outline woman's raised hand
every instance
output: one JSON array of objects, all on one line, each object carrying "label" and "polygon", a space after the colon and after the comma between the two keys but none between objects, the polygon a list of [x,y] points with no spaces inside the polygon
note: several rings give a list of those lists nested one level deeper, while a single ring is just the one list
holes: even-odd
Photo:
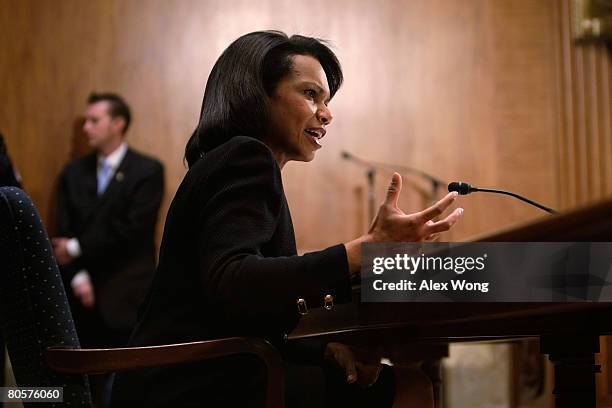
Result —
[{"label": "woman's raised hand", "polygon": [[434,218],[441,216],[446,209],[454,202],[457,196],[456,192],[450,193],[427,209],[413,214],[406,214],[397,206],[402,186],[402,179],[398,173],[394,173],[388,189],[386,198],[372,224],[368,233],[370,236],[368,242],[415,242],[432,239],[438,233],[449,230],[460,218],[463,213],[463,208],[458,208],[442,220],[434,221]]},{"label": "woman's raised hand", "polygon": [[434,221],[435,218],[441,216],[455,200],[457,196],[456,192],[450,193],[425,210],[411,214],[406,214],[397,206],[402,185],[402,179],[398,173],[394,173],[384,202],[381,206],[367,234],[345,244],[350,274],[354,275],[359,272],[361,260],[361,244],[379,242],[419,242],[433,239],[438,233],[449,230],[460,218],[463,213],[463,208],[457,208],[442,220]]}]

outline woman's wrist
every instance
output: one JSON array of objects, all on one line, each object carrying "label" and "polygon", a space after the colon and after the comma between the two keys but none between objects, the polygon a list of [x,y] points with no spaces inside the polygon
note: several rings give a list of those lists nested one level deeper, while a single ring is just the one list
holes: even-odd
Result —
[{"label": "woman's wrist", "polygon": [[346,249],[348,265],[349,273],[351,278],[352,278],[359,273],[361,265],[361,244],[371,242],[373,241],[369,233],[351,241],[344,244]]}]

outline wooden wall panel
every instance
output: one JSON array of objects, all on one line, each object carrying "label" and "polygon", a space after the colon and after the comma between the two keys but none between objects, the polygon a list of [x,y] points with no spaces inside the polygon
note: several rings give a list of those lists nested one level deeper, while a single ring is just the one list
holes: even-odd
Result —
[{"label": "wooden wall panel", "polygon": [[[417,167],[447,180],[466,180],[478,185],[512,189],[552,206],[559,205],[555,172],[557,156],[557,69],[554,46],[558,40],[552,3],[546,0],[487,1],[417,0],[370,2],[365,0],[313,1],[178,1],[144,0],[76,1],[0,0],[0,36],[4,39],[0,52],[0,92],[4,97],[0,125],[26,183],[45,220],[50,221],[53,183],[81,136],[74,128],[90,90],[113,90],[123,94],[132,105],[135,118],[128,140],[137,148],[161,158],[166,166],[168,191],[164,201],[164,212],[186,170],[181,162],[184,144],[196,123],[205,82],[216,57],[237,35],[254,30],[272,28],[329,38],[343,63],[347,82],[331,105],[336,118],[313,164],[289,164],[283,174],[293,213],[299,246],[306,251],[353,238],[368,227],[364,170],[340,159],[340,151],[347,150],[368,159]],[[465,219],[447,239],[459,239],[540,216],[540,211],[503,197],[476,195],[461,200],[466,209]],[[428,186],[414,177],[407,178],[401,204],[408,212],[420,209],[429,201]],[[382,200],[390,174],[378,173],[378,200]]]},{"label": "wooden wall panel", "polygon": [[[555,207],[556,201],[555,168],[550,166],[555,160],[555,77],[553,11],[547,2],[520,1],[508,2],[487,2],[412,1],[398,3],[393,13],[384,12],[384,7],[367,12],[357,9],[346,13],[344,32],[357,33],[354,42],[342,42],[339,52],[346,68],[347,84],[332,104],[337,113],[333,131],[334,141],[340,139],[341,146],[365,158],[417,167],[447,180],[461,179],[483,186],[498,186],[518,191]],[[341,220],[356,212],[356,203],[365,209],[365,201],[354,203],[352,194],[345,186],[356,185],[361,192],[365,191],[365,180],[362,169],[355,172],[353,165],[337,163],[337,152],[320,154],[316,164],[288,166],[287,177],[301,180],[288,188],[290,200],[299,196],[301,201],[310,178],[317,177],[316,190],[331,190],[324,196],[333,198],[321,201],[313,189],[315,207],[307,206],[309,213],[297,213],[298,239],[306,249],[333,243],[340,236],[347,236],[354,228],[343,228],[340,222],[321,225],[309,221],[321,214],[332,212],[331,220]],[[447,239],[455,239],[495,229],[541,215],[539,211],[505,198],[475,195],[461,200],[467,211],[464,220]],[[411,176],[401,203],[406,210],[415,211],[427,203],[427,185]],[[378,197],[383,197],[389,174],[379,174]],[[317,232],[325,229],[328,241],[322,241]],[[325,165],[324,178],[318,172]]]},{"label": "wooden wall panel", "polygon": [[559,153],[559,182],[562,208],[567,208],[598,200],[605,196],[612,194],[612,132],[611,128],[612,108],[612,75],[610,46],[602,42],[576,42],[572,40],[571,25],[572,2],[568,0],[559,0],[560,23],[559,28],[562,45],[560,55],[560,118]]},{"label": "wooden wall panel", "polygon": [[[610,46],[602,42],[577,42],[572,40],[571,23],[573,9],[571,0],[558,0],[560,48],[559,77],[559,125],[558,161],[559,171],[560,203],[562,208],[569,208],[595,201],[612,194],[612,132],[611,128],[612,108],[612,75]],[[612,337],[601,337],[601,351],[597,356],[598,363],[602,365],[601,374],[597,377],[598,405],[607,407],[612,405]]]}]

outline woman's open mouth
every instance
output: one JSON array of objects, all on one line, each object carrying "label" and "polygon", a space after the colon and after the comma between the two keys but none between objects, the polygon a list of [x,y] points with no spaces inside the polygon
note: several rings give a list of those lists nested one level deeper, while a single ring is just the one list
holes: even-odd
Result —
[{"label": "woman's open mouth", "polygon": [[326,130],[323,128],[311,128],[304,131],[308,136],[312,143],[319,147],[322,147],[322,143],[321,145],[320,140],[321,139],[325,136]]}]

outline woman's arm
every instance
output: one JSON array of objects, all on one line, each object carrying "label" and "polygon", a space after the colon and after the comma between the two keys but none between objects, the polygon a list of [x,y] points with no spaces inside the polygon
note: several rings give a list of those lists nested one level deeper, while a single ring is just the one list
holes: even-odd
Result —
[{"label": "woman's arm", "polygon": [[[212,306],[221,309],[225,318],[239,320],[243,324],[279,326],[298,319],[297,299],[304,298],[310,308],[321,305],[326,294],[331,294],[338,302],[350,300],[350,279],[345,248],[342,244],[300,256],[270,256],[284,239],[294,240],[281,182],[280,170],[270,150],[258,140],[247,138],[236,138],[224,153],[221,159],[214,159],[217,164],[199,187],[198,219],[193,222],[197,238],[196,247],[198,251],[200,280],[206,300]],[[278,229],[285,230],[285,234],[278,234]]]},{"label": "woman's arm", "polygon": [[288,213],[283,214],[283,194],[280,170],[270,150],[262,143],[254,139],[241,137],[236,139],[215,170],[211,172],[202,188],[198,211],[200,216],[195,223],[199,263],[200,279],[207,301],[223,309],[224,316],[251,323],[274,324],[295,319],[297,315],[296,299],[303,298],[311,308],[321,304],[325,295],[331,294],[338,303],[350,300],[350,278],[358,273],[361,257],[360,244],[369,242],[412,241],[424,240],[436,233],[447,229],[458,220],[463,210],[458,209],[445,219],[437,222],[430,221],[445,210],[456,198],[450,194],[431,207],[419,213],[406,215],[396,206],[402,184],[399,174],[394,174],[387,197],[367,234],[348,243],[303,255],[271,257],[263,255],[270,244],[280,222],[290,223]]}]

